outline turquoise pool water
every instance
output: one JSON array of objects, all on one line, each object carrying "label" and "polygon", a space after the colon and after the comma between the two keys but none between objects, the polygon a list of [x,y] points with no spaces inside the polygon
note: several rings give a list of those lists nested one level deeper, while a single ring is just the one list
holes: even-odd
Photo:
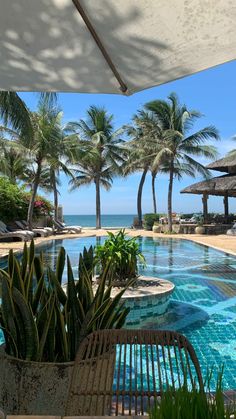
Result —
[{"label": "turquoise pool water", "polygon": [[[224,363],[224,389],[236,389],[236,258],[225,253],[191,242],[187,240],[139,238],[140,247],[146,258],[147,266],[142,273],[149,275],[168,279],[176,285],[167,313],[158,317],[148,314],[140,319],[132,326],[136,328],[153,329],[169,329],[176,330],[186,335],[193,345],[197,353],[204,376],[208,367],[214,367],[215,371]],[[87,238],[58,240],[49,242],[47,246],[43,248],[47,253],[47,260],[53,267],[58,249],[63,245],[70,256],[72,264],[76,268],[78,261],[78,255],[84,246],[95,245],[98,240],[93,237]],[[6,263],[3,259],[2,266]]]}]

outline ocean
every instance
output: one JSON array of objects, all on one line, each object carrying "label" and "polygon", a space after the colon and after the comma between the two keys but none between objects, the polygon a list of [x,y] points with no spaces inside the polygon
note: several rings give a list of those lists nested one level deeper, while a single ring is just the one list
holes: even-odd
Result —
[{"label": "ocean", "polygon": [[[111,214],[107,215],[102,215],[101,218],[101,222],[103,227],[130,227],[132,226],[135,215],[128,214],[122,215],[116,214],[112,215]],[[67,225],[78,225],[84,227],[95,227],[96,225],[96,219],[95,215],[64,215],[64,220]]]}]

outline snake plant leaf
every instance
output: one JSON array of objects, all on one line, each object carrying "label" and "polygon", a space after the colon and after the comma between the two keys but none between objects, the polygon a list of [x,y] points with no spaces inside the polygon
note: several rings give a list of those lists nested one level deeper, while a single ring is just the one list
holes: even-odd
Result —
[{"label": "snake plant leaf", "polygon": [[20,291],[21,294],[25,296],[25,289],[23,280],[21,275],[21,271],[19,263],[14,255],[13,256],[12,260],[13,266],[13,268],[11,276],[12,280],[12,286],[16,288]]},{"label": "snake plant leaf", "polygon": [[130,308],[126,307],[120,314],[117,318],[115,324],[115,328],[118,329],[122,328],[124,325],[127,317],[130,311]]},{"label": "snake plant leaf", "polygon": [[39,343],[38,334],[32,311],[30,307],[27,303],[24,297],[17,288],[13,287],[12,290],[12,294],[13,300],[16,305],[17,306],[24,325],[26,352],[25,359],[28,360],[35,360],[36,355],[38,352]]},{"label": "snake plant leaf", "polygon": [[64,306],[67,300],[67,296],[62,287],[61,284],[60,279],[59,281],[57,277],[57,273],[53,272],[51,268],[48,268],[48,279],[49,281],[52,285],[54,289],[61,304]]},{"label": "snake plant leaf", "polygon": [[65,318],[60,308],[60,304],[56,299],[55,304],[55,310],[57,322],[56,335],[56,337],[60,345],[61,356],[63,361],[66,362],[70,360],[69,356],[68,343],[68,338],[67,334]]},{"label": "snake plant leaf", "polygon": [[14,256],[13,249],[11,249],[9,250],[8,259],[8,269],[9,277],[12,278],[14,270]]},{"label": "snake plant leaf", "polygon": [[34,240],[32,239],[30,243],[28,259],[29,266],[31,266],[34,261],[35,253],[35,249]]},{"label": "snake plant leaf", "polygon": [[15,311],[11,293],[10,290],[9,279],[8,281],[6,277],[2,276],[2,302],[1,309],[3,324],[3,331],[6,338],[6,342],[9,350],[12,355],[17,356],[17,344],[16,346],[17,338],[17,332],[15,324]]},{"label": "snake plant leaf", "polygon": [[72,269],[70,260],[68,256],[67,257],[67,273],[68,277],[67,288],[68,308],[71,309],[75,308],[75,311],[78,315],[79,313],[79,309],[78,305],[76,289],[75,284],[74,277]]},{"label": "snake plant leaf", "polygon": [[33,262],[34,268],[34,270],[37,282],[42,278],[44,272],[44,268],[43,264],[42,259],[41,257],[35,256],[34,259],[34,264]]},{"label": "snake plant leaf", "polygon": [[101,305],[95,312],[93,316],[87,326],[89,331],[91,328],[91,332],[93,330],[97,330],[97,327],[96,327],[99,323],[99,319],[103,316],[108,304],[109,300],[105,300]]},{"label": "snake plant leaf", "polygon": [[26,277],[28,264],[28,250],[26,242],[24,242],[24,246],[21,261],[21,276],[24,282]]},{"label": "snake plant leaf", "polygon": [[[47,304],[47,307],[44,308],[47,313],[46,321],[45,321],[42,333],[40,337],[39,345],[38,350],[37,357],[37,361],[42,361],[43,357],[44,348],[48,334],[51,322],[55,308],[55,294],[54,294],[50,296],[50,297]],[[51,349],[54,350],[54,349],[55,348]]]},{"label": "snake plant leaf", "polygon": [[65,250],[63,247],[61,247],[57,258],[56,271],[56,277],[60,285],[62,284],[63,272],[64,272],[65,264],[65,257],[66,259]]},{"label": "snake plant leaf", "polygon": [[82,255],[80,255],[80,276],[77,283],[78,285],[76,288],[79,297],[84,307],[89,307],[93,299],[93,292],[91,279],[89,274],[83,261]]},{"label": "snake plant leaf", "polygon": [[39,304],[40,304],[43,291],[43,290],[45,286],[45,282],[44,273],[43,273],[37,284],[35,289],[34,292],[32,303],[32,311],[35,316],[38,310]]},{"label": "snake plant leaf", "polygon": [[32,305],[33,297],[33,280],[34,268],[34,264],[32,263],[30,267],[29,265],[29,269],[26,275],[25,280],[25,295],[26,299],[30,305]]}]

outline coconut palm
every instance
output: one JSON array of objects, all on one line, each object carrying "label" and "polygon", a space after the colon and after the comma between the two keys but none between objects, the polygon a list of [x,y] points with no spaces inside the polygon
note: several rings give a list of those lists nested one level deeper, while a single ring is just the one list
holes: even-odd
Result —
[{"label": "coconut palm", "polygon": [[23,149],[16,144],[13,145],[10,141],[7,141],[3,144],[1,144],[0,155],[0,173],[5,176],[8,177],[12,184],[16,184],[17,180],[24,180],[30,161]]},{"label": "coconut palm", "polygon": [[32,136],[32,128],[29,110],[23,100],[19,96],[16,92],[4,91],[0,91],[0,117],[3,121],[5,125],[9,125],[17,132],[30,137]]},{"label": "coconut palm", "polygon": [[[78,166],[78,169],[74,171],[74,177],[70,180],[71,190],[74,190],[83,186],[88,186],[94,183],[96,188],[96,228],[101,228],[100,198],[100,187],[103,187],[105,190],[110,191],[112,185],[114,173],[113,167],[106,164],[105,160],[101,161],[99,157],[95,154],[89,155],[87,159],[83,158]],[[99,175],[99,184],[97,181]]]},{"label": "coconut palm", "polygon": [[169,173],[168,204],[168,226],[170,233],[172,230],[172,194],[174,177],[181,177],[184,173],[194,177],[198,172],[206,177],[209,176],[209,172],[200,162],[195,159],[195,156],[208,158],[212,159],[216,157],[216,148],[211,145],[206,145],[205,142],[210,140],[219,138],[218,130],[213,126],[208,126],[192,134],[193,123],[202,115],[198,112],[193,110],[188,110],[185,105],[181,105],[176,94],[173,93],[169,96],[167,101],[163,100],[157,100],[146,103],[145,108],[153,114],[153,120],[156,121],[156,125],[162,134],[162,146],[158,151],[153,149],[151,142],[149,147],[150,153],[148,157],[152,159],[153,169],[157,168]]},{"label": "coconut palm", "polygon": [[[8,91],[0,91],[0,119],[2,119],[5,126],[9,125],[17,132],[24,136],[33,137],[33,128],[31,122],[30,113],[25,103],[16,92]],[[54,104],[57,98],[57,93],[42,92],[40,95],[41,99],[51,105]]]},{"label": "coconut palm", "polygon": [[151,170],[152,186],[152,191],[153,207],[153,213],[155,214],[157,213],[157,209],[156,196],[155,183],[158,171],[158,169],[156,169],[152,168]]},{"label": "coconut palm", "polygon": [[68,167],[66,162],[63,161],[66,157],[64,153],[63,154],[56,156],[53,158],[48,158],[46,166],[42,170],[40,180],[40,188],[41,188],[48,192],[53,192],[54,202],[54,218],[57,222],[58,218],[58,196],[60,195],[59,190],[59,186],[61,185],[60,174],[62,172],[72,179],[74,177],[73,173],[73,169]]},{"label": "coconut palm", "polygon": [[27,218],[28,227],[32,229],[32,222],[34,203],[38,188],[40,184],[42,171],[45,163],[51,161],[53,157],[57,158],[59,145],[63,137],[63,131],[61,125],[61,119],[62,115],[60,111],[50,103],[46,97],[39,100],[37,112],[31,113],[30,116],[33,129],[33,135],[31,138],[23,136],[20,136],[20,143],[31,153],[35,175],[33,179],[30,199]]},{"label": "coconut palm", "polygon": [[[127,143],[127,147],[129,151],[129,157],[124,165],[123,171],[125,175],[136,172],[142,172],[138,188],[137,199],[137,211],[139,227],[142,227],[142,196],[143,188],[148,171],[151,170],[152,176],[152,188],[154,208],[154,212],[156,212],[155,182],[157,171],[157,167],[152,167],[154,149],[157,153],[161,146],[161,131],[156,123],[153,119],[153,115],[148,112],[141,110],[133,117],[133,124],[125,127],[128,135],[132,140]],[[153,147],[149,147],[151,143]]]},{"label": "coconut palm", "polygon": [[[96,191],[96,228],[101,228],[101,207],[100,190],[101,186],[109,190],[113,177],[120,172],[120,165],[124,160],[125,150],[122,146],[123,141],[120,139],[121,130],[114,131],[113,119],[113,115],[109,115],[105,109],[94,106],[91,106],[87,112],[87,120],[81,120],[77,123],[69,124],[68,128],[73,132],[78,133],[78,144],[80,148],[80,156],[77,162],[77,175],[71,183],[73,189],[80,186],[94,183]],[[85,153],[83,158],[81,153]]]}]

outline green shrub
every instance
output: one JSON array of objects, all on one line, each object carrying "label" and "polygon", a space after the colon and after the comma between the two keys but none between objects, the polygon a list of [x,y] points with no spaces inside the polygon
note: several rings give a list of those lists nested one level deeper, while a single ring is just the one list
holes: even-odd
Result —
[{"label": "green shrub", "polygon": [[[106,264],[96,291],[94,291],[91,278],[94,267],[94,260],[93,249],[86,250],[80,255],[78,272],[79,276],[77,283],[74,278],[69,257],[66,262],[65,249],[61,248],[57,260],[55,271],[45,266],[42,255],[38,257],[34,253],[34,242],[32,242],[29,249],[25,245],[21,262],[17,260],[12,251],[9,252],[8,265],[8,270],[0,270],[0,277],[2,284],[2,302],[0,308],[0,325],[4,335],[7,354],[26,360],[56,362],[73,361],[79,346],[83,339],[90,333],[99,329],[118,328],[122,327],[129,312],[129,308],[124,308],[121,298],[130,283],[119,292],[114,299],[111,299],[113,262],[112,260]],[[67,281],[66,292],[62,285],[62,281],[65,264],[67,265]]]},{"label": "green shrub", "polygon": [[[12,183],[6,178],[0,176],[0,220],[1,220],[7,223],[12,221],[19,220],[27,218],[28,206],[29,205],[30,193],[25,191],[25,188]],[[41,215],[50,215],[53,208],[50,202],[43,197],[37,195],[35,202],[34,211],[34,217],[36,218]]]},{"label": "green shrub", "polygon": [[113,270],[112,274],[115,281],[124,282],[128,280],[137,278],[138,272],[138,261],[145,265],[145,259],[141,252],[140,252],[138,243],[136,238],[127,238],[124,230],[120,230],[116,235],[110,232],[108,234],[108,238],[103,245],[97,245],[95,249],[97,261],[100,265],[102,275],[106,269],[106,265],[108,261],[112,261],[113,265]]},{"label": "green shrub", "polygon": [[159,220],[159,214],[148,213],[150,214],[144,214],[144,219],[143,226],[145,230],[151,230],[154,224],[154,222],[158,222]]},{"label": "green shrub", "polygon": [[7,179],[2,177],[0,180],[0,220],[7,222],[18,219],[25,219],[27,214],[28,204],[25,198],[25,194],[24,189],[12,183]]}]

